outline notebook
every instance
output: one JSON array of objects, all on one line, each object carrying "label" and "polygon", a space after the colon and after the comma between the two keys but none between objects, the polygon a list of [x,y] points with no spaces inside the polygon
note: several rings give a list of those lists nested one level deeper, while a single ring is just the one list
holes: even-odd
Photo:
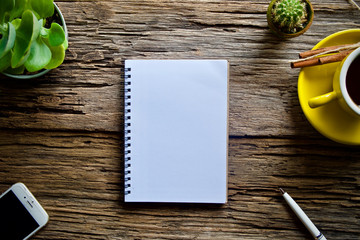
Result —
[{"label": "notebook", "polygon": [[182,203],[213,203],[222,204],[227,202],[227,154],[228,132],[228,62],[224,60],[125,60],[125,150],[125,202],[159,202]]}]

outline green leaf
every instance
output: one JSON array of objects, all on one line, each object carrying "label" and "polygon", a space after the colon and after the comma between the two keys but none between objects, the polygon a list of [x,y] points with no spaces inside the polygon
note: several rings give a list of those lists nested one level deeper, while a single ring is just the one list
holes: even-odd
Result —
[{"label": "green leaf", "polygon": [[5,33],[3,35],[0,41],[0,59],[6,54],[13,48],[15,42],[16,34],[15,27],[10,23],[8,23],[8,31]]},{"label": "green leaf", "polygon": [[30,10],[26,10],[23,14],[21,23],[19,27],[16,32],[16,38],[13,50],[13,55],[11,61],[11,67],[16,68],[20,66],[25,63],[30,54],[30,48],[33,42],[38,36],[40,31],[40,27],[38,22],[34,14]]},{"label": "green leaf", "polygon": [[1,0],[0,15],[0,24],[4,23],[5,19],[6,13],[11,11],[14,8],[15,4],[15,0]]},{"label": "green leaf", "polygon": [[66,38],[63,44],[62,44],[65,50],[69,49],[68,48],[68,41]]},{"label": "green leaf", "polygon": [[20,28],[21,22],[22,20],[19,18],[17,18],[12,21],[11,22],[15,29],[16,30],[18,30],[19,26]]},{"label": "green leaf", "polygon": [[42,27],[40,31],[40,33],[41,37],[45,38],[49,38],[49,34],[50,30],[44,27]]},{"label": "green leaf", "polygon": [[19,66],[21,67],[16,68],[12,68],[10,67],[3,72],[5,72],[10,74],[19,75],[23,74],[25,69],[25,66],[23,65]]},{"label": "green leaf", "polygon": [[10,15],[10,20],[12,20],[16,18],[20,18],[22,15],[25,9],[27,9],[27,0],[15,0],[15,6],[11,12]]},{"label": "green leaf", "polygon": [[[49,47],[51,51],[52,55],[51,61],[48,64],[45,68],[48,69],[52,69],[56,68],[62,64],[65,58],[65,50],[66,52],[65,44],[60,45],[55,47],[50,45],[47,39],[44,39],[44,41]],[[67,44],[66,45],[67,47]]]},{"label": "green leaf", "polygon": [[30,3],[32,8],[40,17],[41,18],[46,19],[44,18],[51,17],[54,13],[54,7],[53,0],[29,0]]},{"label": "green leaf", "polygon": [[51,46],[58,46],[64,43],[65,39],[65,34],[63,29],[60,25],[56,23],[52,23],[49,32],[49,42]]},{"label": "green leaf", "polygon": [[38,71],[42,69],[47,65],[48,65],[50,61],[52,58],[52,54],[49,48],[44,42],[41,37],[38,37],[32,44],[30,50],[30,54],[27,60],[24,65],[29,72],[33,72]]},{"label": "green leaf", "polygon": [[2,72],[8,68],[10,67],[11,56],[11,52],[8,52],[6,55],[1,58],[0,59],[0,72]]}]

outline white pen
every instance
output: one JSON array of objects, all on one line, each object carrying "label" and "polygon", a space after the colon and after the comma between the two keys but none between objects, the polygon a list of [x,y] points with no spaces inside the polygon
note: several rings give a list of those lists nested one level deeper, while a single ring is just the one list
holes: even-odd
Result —
[{"label": "white pen", "polygon": [[281,188],[279,188],[285,200],[297,216],[309,231],[314,238],[318,240],[326,240],[325,236],[321,233],[308,217],[295,201],[292,198],[292,197]]}]

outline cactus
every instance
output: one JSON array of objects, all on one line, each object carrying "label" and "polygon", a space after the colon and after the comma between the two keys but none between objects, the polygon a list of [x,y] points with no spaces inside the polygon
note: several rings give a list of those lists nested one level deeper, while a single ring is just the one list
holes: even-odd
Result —
[{"label": "cactus", "polygon": [[274,5],[271,13],[274,24],[284,33],[295,33],[302,30],[305,26],[307,21],[308,21],[307,16],[307,10],[306,3],[301,0],[278,0]]}]

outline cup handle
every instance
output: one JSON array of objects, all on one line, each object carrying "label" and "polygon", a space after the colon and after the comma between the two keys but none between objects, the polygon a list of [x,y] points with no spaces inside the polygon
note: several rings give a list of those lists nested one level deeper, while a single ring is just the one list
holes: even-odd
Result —
[{"label": "cup handle", "polygon": [[326,94],[311,98],[312,99],[309,99],[308,103],[311,109],[312,108],[316,108],[324,105],[331,102],[337,98],[337,95],[335,91],[327,93]]}]

